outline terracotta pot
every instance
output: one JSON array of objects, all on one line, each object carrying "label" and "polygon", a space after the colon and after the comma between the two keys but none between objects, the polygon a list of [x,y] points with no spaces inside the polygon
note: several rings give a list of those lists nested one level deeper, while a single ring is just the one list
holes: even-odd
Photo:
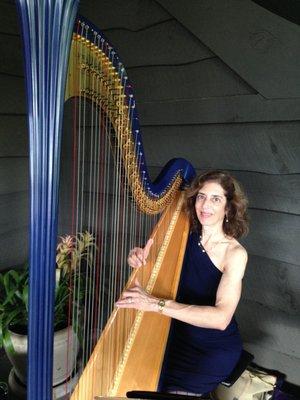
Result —
[{"label": "terracotta pot", "polygon": [[[54,343],[53,366],[53,387],[67,380],[72,373],[75,367],[79,348],[79,341],[71,326],[70,327],[60,330],[54,333]],[[19,380],[26,385],[27,377],[27,335],[23,335],[11,332],[11,338],[15,353],[13,354],[6,350],[7,356],[14,367],[14,371]]]}]

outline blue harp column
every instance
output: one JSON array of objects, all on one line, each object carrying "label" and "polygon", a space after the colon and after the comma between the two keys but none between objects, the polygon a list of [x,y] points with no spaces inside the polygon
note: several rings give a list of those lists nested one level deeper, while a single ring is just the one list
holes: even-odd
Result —
[{"label": "blue harp column", "polygon": [[55,254],[57,235],[58,194],[59,178],[60,150],[62,118],[69,51],[73,27],[78,6],[78,0],[16,0],[22,27],[25,62],[25,72],[27,93],[30,152],[30,270],[29,317],[28,380],[27,398],[31,400],[52,400],[53,337],[54,304],[55,282]]}]

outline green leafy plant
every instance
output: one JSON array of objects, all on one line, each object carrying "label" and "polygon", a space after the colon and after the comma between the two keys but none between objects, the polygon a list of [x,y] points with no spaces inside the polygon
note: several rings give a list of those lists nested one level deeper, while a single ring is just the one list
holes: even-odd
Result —
[{"label": "green leafy plant", "polygon": [[[77,235],[66,235],[61,237],[57,246],[56,259],[56,281],[55,296],[54,329],[56,330],[66,326],[68,322],[68,311],[71,300],[78,308],[83,303],[85,295],[85,290],[89,274],[86,274],[87,268],[91,268],[95,256],[96,248],[94,237],[88,231]],[[12,269],[4,273],[0,273],[0,349],[3,345],[8,351],[13,352],[13,348],[10,335],[10,330],[20,333],[27,333],[28,318],[28,291],[29,273],[28,262],[21,269]]]},{"label": "green leafy plant", "polygon": [[4,274],[0,274],[0,348],[4,345],[8,348],[11,348],[11,344],[9,331],[9,327],[16,325],[21,326],[27,326],[28,316],[28,265],[25,265],[23,270],[10,270]]}]

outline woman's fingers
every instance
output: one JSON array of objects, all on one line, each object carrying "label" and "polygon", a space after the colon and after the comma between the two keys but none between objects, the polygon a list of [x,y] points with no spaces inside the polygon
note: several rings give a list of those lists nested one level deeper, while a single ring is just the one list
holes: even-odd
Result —
[{"label": "woman's fingers", "polygon": [[139,280],[135,277],[134,284],[135,286],[126,289],[122,294],[119,300],[114,304],[119,308],[132,308],[143,311],[157,311],[158,299],[145,291],[141,286]]},{"label": "woman's fingers", "polygon": [[129,289],[128,289],[122,293],[121,299],[118,300],[117,304],[120,302],[125,304],[129,302],[138,301],[136,302],[148,300],[146,298],[150,297],[142,288],[139,283],[138,279],[135,279],[135,286]]},{"label": "woman's fingers", "polygon": [[131,297],[139,297],[143,295],[144,294],[146,294],[140,285],[138,280],[136,278],[135,280],[135,285],[137,286],[134,286],[129,289],[128,289],[122,293],[122,298],[133,296]]},{"label": "woman's fingers", "polygon": [[137,248],[132,249],[129,253],[128,259],[128,263],[131,267],[136,268],[141,267],[144,261],[143,254],[143,249],[139,248],[135,247]]},{"label": "woman's fingers", "polygon": [[135,268],[139,268],[141,266],[146,264],[146,261],[153,243],[153,239],[149,239],[143,249],[141,248],[136,247],[132,249],[129,253],[128,258],[128,263],[131,267]]},{"label": "woman's fingers", "polygon": [[129,289],[124,292],[123,293],[121,297],[116,303],[117,306],[126,307],[130,307],[128,308],[134,307],[136,306],[136,302],[137,304],[142,298],[142,294],[140,288],[141,287],[134,287],[130,289]]},{"label": "woman's fingers", "polygon": [[128,258],[128,263],[131,267],[135,268],[139,268],[141,265],[142,267],[143,261],[135,255],[133,255]]},{"label": "woman's fingers", "polygon": [[135,254],[138,259],[139,260],[141,264],[140,267],[143,263],[145,266],[144,250],[141,248],[137,248],[136,252]]},{"label": "woman's fingers", "polygon": [[126,297],[128,298],[120,299],[114,304],[118,307],[121,308],[136,308],[136,303],[132,297]]},{"label": "woman's fingers", "polygon": [[131,297],[135,297],[134,295],[134,291],[129,289],[130,290],[128,290],[124,292],[123,292],[121,297],[122,299],[124,298]]}]

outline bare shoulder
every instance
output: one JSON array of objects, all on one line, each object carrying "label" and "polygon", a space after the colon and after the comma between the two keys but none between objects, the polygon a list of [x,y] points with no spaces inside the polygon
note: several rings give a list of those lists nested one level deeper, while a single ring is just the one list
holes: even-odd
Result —
[{"label": "bare shoulder", "polygon": [[227,272],[234,271],[234,273],[244,274],[248,258],[248,255],[246,250],[245,247],[240,244],[236,239],[233,238],[229,240],[229,244],[226,252],[226,256],[225,269]]},{"label": "bare shoulder", "polygon": [[227,249],[227,257],[231,258],[231,257],[239,259],[242,261],[243,260],[247,261],[248,256],[245,247],[240,244],[236,239],[232,238],[229,241],[229,245]]}]

